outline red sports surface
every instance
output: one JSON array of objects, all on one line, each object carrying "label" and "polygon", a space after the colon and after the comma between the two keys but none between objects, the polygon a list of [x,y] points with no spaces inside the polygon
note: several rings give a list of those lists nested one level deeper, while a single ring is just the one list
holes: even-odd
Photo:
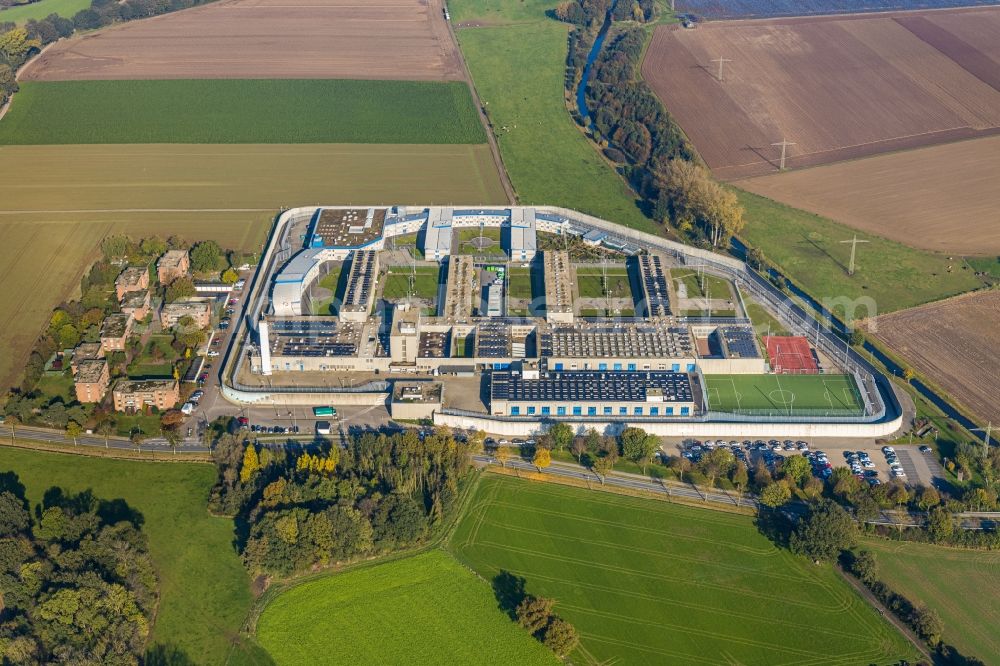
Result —
[{"label": "red sports surface", "polygon": [[773,371],[777,373],[788,374],[818,374],[819,370],[816,360],[808,340],[801,336],[765,336],[764,341]]}]

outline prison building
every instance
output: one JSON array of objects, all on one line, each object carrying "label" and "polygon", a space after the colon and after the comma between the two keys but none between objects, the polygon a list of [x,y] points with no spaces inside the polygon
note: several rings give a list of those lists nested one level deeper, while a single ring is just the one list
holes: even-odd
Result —
[{"label": "prison building", "polygon": [[423,248],[425,259],[439,261],[452,254],[453,220],[453,211],[449,208],[429,208],[424,236],[424,244]]},{"label": "prison building", "polygon": [[644,370],[649,369],[694,371],[694,347],[687,328],[676,326],[641,324],[627,324],[614,326],[570,327],[556,327],[540,335],[540,356],[547,358],[550,369]]},{"label": "prison building", "polygon": [[509,254],[512,261],[530,262],[534,257],[537,251],[536,217],[534,208],[515,207],[510,210],[510,231]]},{"label": "prison building", "polygon": [[526,376],[516,370],[494,370],[490,375],[490,410],[493,415],[548,417],[600,417],[616,419],[625,419],[637,417],[688,417],[695,414],[696,408],[691,381],[687,373],[663,371],[630,372],[552,371]]},{"label": "prison building", "polygon": [[393,310],[389,344],[391,364],[400,365],[415,365],[420,349],[420,310],[416,308],[403,307],[397,305]]},{"label": "prison building", "polygon": [[646,316],[651,317],[665,317],[671,314],[669,298],[668,275],[663,266],[663,261],[659,255],[642,255],[638,259]]},{"label": "prison building", "polygon": [[749,358],[753,359],[761,357],[761,355],[756,343],[756,336],[751,326],[720,326],[717,330],[723,349],[723,355],[727,358]]},{"label": "prison building", "polygon": [[121,272],[115,281],[116,298],[121,301],[127,293],[145,291],[149,289],[149,270],[145,267],[128,267]]},{"label": "prison building", "polygon": [[77,400],[82,403],[96,403],[101,401],[107,393],[110,380],[109,367],[106,359],[91,359],[80,361],[77,365],[74,380],[74,387]]},{"label": "prison building", "polygon": [[442,317],[457,320],[463,320],[471,316],[473,304],[473,282],[475,271],[474,261],[471,257],[463,255],[455,255],[448,258],[447,279]]},{"label": "prison building", "polygon": [[489,359],[507,359],[512,357],[512,337],[509,325],[498,322],[485,322],[477,326],[474,338],[475,351],[474,356],[478,358]]},{"label": "prison building", "polygon": [[187,250],[169,250],[157,261],[157,277],[160,284],[165,285],[169,284],[176,279],[187,275],[190,268],[190,262]]},{"label": "prison building", "polygon": [[316,212],[309,238],[309,248],[329,248],[341,251],[336,258],[343,259],[351,250],[362,249],[372,246],[378,246],[382,243],[387,211],[383,208],[321,208]]},{"label": "prison building", "polygon": [[543,256],[543,265],[545,292],[545,310],[546,320],[551,323],[573,324],[574,319],[574,312],[572,296],[571,266],[568,253],[564,251],[544,251]]},{"label": "prison building", "polygon": [[269,358],[272,371],[304,371],[365,370],[365,364],[357,362],[364,333],[362,325],[351,322],[340,322],[330,318],[329,317],[269,320]]},{"label": "prison building", "polygon": [[503,313],[503,287],[502,283],[498,281],[494,282],[486,286],[484,300],[483,314],[487,317],[500,317]]},{"label": "prison building", "polygon": [[347,321],[365,322],[371,310],[375,292],[375,282],[378,269],[378,252],[373,250],[360,250],[354,252],[351,260],[343,302],[340,309],[340,319]]}]

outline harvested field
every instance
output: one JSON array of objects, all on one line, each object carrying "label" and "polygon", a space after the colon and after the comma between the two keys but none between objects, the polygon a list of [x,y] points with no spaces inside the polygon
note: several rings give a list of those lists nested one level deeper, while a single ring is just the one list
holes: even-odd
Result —
[{"label": "harvested field", "polygon": [[442,13],[441,0],[311,0],[305,3],[288,3],[275,0],[222,0],[212,4],[82,35],[56,44],[20,74],[24,80],[300,78],[402,79],[413,80],[461,80],[461,62]]},{"label": "harvested field", "polygon": [[[810,166],[892,151],[1000,133],[1000,41],[989,38],[1000,31],[1000,8],[904,14],[804,18],[708,23],[692,31],[663,25],[655,33],[642,72],[719,178],[732,179],[770,173],[777,169],[780,150],[772,144],[783,139],[796,143],[788,149],[788,167]],[[712,59],[727,57],[722,83]]]},{"label": "harvested field", "polygon": [[253,250],[263,242],[268,223],[279,206],[326,202],[365,202],[369,203],[475,201],[501,203],[506,201],[487,146],[297,145],[184,145],[26,146],[0,147],[0,238],[0,278],[6,287],[0,295],[0,313],[7,324],[0,333],[0,386],[6,387],[18,377],[33,340],[58,302],[71,295],[103,236],[118,230],[138,237],[155,233],[216,240],[225,247]]},{"label": "harvested field", "polygon": [[786,204],[824,216],[855,228],[923,249],[965,255],[1000,254],[1000,190],[995,182],[1000,169],[1000,136],[871,157],[859,160],[743,180],[738,183],[739,187]]},{"label": "harvested field", "polygon": [[997,324],[1000,320],[1000,291],[974,293],[879,317],[868,324],[869,333],[898,353],[916,369],[942,388],[961,405],[980,419],[1000,422],[1000,402],[995,398],[1000,392],[1000,344],[997,337]]},{"label": "harvested field", "polygon": [[678,12],[693,13],[700,17],[710,19],[760,18],[768,17],[837,14],[922,9],[936,9],[996,4],[996,0],[737,0],[678,0],[675,5]]}]

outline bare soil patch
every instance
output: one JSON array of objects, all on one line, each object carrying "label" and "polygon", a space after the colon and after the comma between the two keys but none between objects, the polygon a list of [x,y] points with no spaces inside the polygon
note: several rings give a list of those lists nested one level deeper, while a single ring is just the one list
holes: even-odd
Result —
[{"label": "bare soil patch", "polygon": [[868,325],[870,333],[897,352],[918,370],[930,378],[980,419],[1000,422],[1000,403],[995,399],[1000,392],[1000,346],[997,339],[997,324],[1000,320],[1000,290],[974,293],[878,317]]},{"label": "bare soil patch", "polygon": [[211,4],[155,18],[129,23],[59,42],[21,71],[22,80],[35,80],[275,78],[337,78],[425,80],[462,80],[461,59],[443,16],[441,0],[311,0],[287,4],[278,0],[222,0]]},{"label": "bare soil patch", "polygon": [[[787,167],[807,166],[996,133],[1000,127],[1000,81],[995,73],[1000,66],[1000,9],[986,9],[840,17],[824,17],[706,23],[691,31],[673,26],[658,27],[643,66],[643,74],[719,178],[731,179],[776,171],[781,150],[771,144],[786,139],[797,144],[789,147]],[[718,81],[718,65],[711,60],[726,57],[722,81]]]},{"label": "bare soil patch", "polygon": [[921,249],[966,255],[1000,254],[1000,187],[996,184],[1000,170],[1000,137],[990,137],[871,157],[859,160],[743,180],[738,182],[739,187],[795,207],[815,213],[861,230],[880,235]]}]

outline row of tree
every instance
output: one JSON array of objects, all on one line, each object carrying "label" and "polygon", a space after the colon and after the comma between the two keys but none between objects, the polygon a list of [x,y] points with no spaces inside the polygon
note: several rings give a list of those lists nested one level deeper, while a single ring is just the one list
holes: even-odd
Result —
[{"label": "row of tree", "polygon": [[22,486],[13,473],[5,473],[0,494],[0,590],[3,594],[0,615],[0,650],[5,664],[40,664],[47,663],[124,665],[140,663],[157,601],[157,580],[141,525],[143,517],[120,500],[102,501],[87,491],[75,496],[54,487],[46,492],[33,520]]},{"label": "row of tree", "polygon": [[[211,2],[211,0],[92,0],[90,7],[80,11],[70,19],[54,13],[40,20],[30,19],[22,27],[2,20],[3,16],[0,12],[0,105],[6,102],[10,95],[17,91],[16,72],[28,59],[48,44],[71,35],[77,30],[91,30],[116,23],[150,17]],[[12,0],[0,0],[1,5]]]},{"label": "row of tree", "polygon": [[349,438],[344,449],[331,444],[319,451],[272,450],[242,443],[239,436],[222,433],[213,448],[219,476],[211,494],[210,507],[214,512],[237,516],[239,524],[246,526],[238,540],[245,565],[255,574],[286,576],[318,566],[398,550],[421,543],[452,514],[469,470],[469,457],[476,440],[460,442],[444,431],[422,438],[410,430],[400,434],[366,433]]}]

